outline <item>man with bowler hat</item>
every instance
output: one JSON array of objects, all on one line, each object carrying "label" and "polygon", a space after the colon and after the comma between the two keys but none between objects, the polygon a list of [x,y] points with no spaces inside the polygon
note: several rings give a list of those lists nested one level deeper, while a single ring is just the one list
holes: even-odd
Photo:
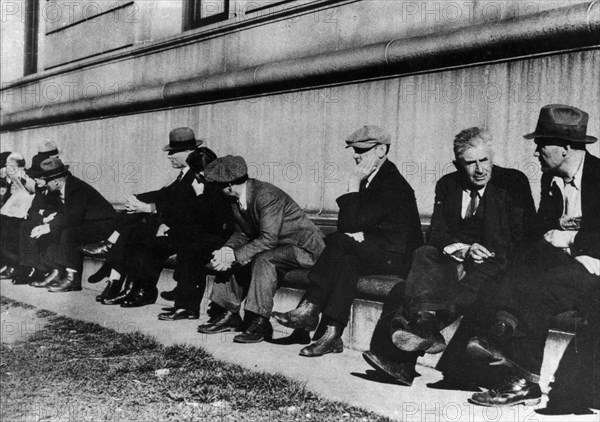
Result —
[{"label": "man with bowler hat", "polygon": [[[52,271],[42,282],[52,292],[65,292],[81,290],[82,257],[79,251],[80,245],[90,240],[97,241],[107,236],[112,226],[112,220],[116,217],[116,213],[110,203],[93,187],[72,175],[59,158],[52,157],[45,160],[40,164],[41,172],[40,177],[43,178],[49,191],[54,192],[58,199],[57,211],[42,219],[41,224],[33,221],[28,221],[21,224],[20,233],[21,254],[22,264],[37,269],[41,273],[49,267]],[[36,285],[39,280],[33,280],[32,285]]]},{"label": "man with bowler hat", "polygon": [[584,314],[598,309],[597,292],[600,287],[600,173],[600,160],[586,152],[586,145],[596,142],[597,138],[587,135],[588,114],[572,105],[550,104],[541,109],[536,130],[524,137],[535,141],[536,147],[534,156],[539,159],[542,171],[541,196],[537,217],[537,237],[516,258],[505,275],[503,284],[495,298],[496,320],[489,329],[486,337],[470,339],[466,349],[471,356],[507,368],[508,374],[489,391],[474,394],[469,401],[483,406],[532,405],[539,403],[542,395],[539,384],[541,367],[546,338],[553,317],[568,310],[578,310]]},{"label": "man with bowler hat", "polygon": [[[236,224],[235,232],[221,249],[214,251],[212,265],[218,271],[227,271],[234,265],[251,265],[251,277],[245,304],[246,330],[233,338],[235,343],[256,343],[272,336],[272,327],[269,321],[279,280],[287,272],[296,268],[309,268],[313,266],[324,247],[321,233],[296,202],[287,194],[272,184],[249,178],[246,162],[242,157],[229,155],[218,159],[208,165],[205,171],[206,180],[217,185],[227,195],[235,200],[232,207]],[[211,300],[227,311],[214,322],[198,327],[199,332],[211,334],[227,331],[239,331],[243,325],[239,315],[244,288],[241,277],[232,277],[225,283],[214,283]]]},{"label": "man with bowler hat", "polygon": [[273,317],[284,326],[309,331],[315,330],[319,322],[319,313],[323,315],[321,326],[325,331],[318,340],[299,351],[302,356],[311,357],[343,352],[342,332],[348,321],[360,274],[387,274],[405,276],[408,271],[414,250],[423,243],[420,221],[414,191],[388,157],[391,141],[390,133],[377,126],[363,126],[346,139],[346,148],[353,148],[353,157],[356,164],[348,179],[347,193],[336,199],[339,206],[338,231],[329,236],[325,250],[309,274],[310,285],[307,293],[296,309],[285,313],[273,313]]}]

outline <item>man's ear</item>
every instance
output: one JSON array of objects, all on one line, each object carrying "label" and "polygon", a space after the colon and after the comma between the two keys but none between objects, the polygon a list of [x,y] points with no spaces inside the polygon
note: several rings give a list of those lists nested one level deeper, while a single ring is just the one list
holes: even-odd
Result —
[{"label": "man's ear", "polygon": [[386,146],[383,144],[379,144],[377,147],[377,156],[380,160],[381,159],[386,155]]},{"label": "man's ear", "polygon": [[460,165],[457,160],[453,160],[452,162],[455,168],[460,172],[464,171],[463,170],[463,169]]}]

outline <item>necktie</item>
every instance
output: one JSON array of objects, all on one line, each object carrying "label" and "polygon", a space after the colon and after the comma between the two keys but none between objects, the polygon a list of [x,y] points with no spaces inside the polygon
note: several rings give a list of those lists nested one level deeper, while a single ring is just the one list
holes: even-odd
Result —
[{"label": "necktie", "polygon": [[175,182],[176,183],[180,182],[183,177],[184,173],[183,169],[179,174]]},{"label": "necktie", "polygon": [[467,209],[465,216],[465,220],[471,218],[476,214],[479,203],[479,192],[476,190],[471,190],[470,193],[470,202]]}]

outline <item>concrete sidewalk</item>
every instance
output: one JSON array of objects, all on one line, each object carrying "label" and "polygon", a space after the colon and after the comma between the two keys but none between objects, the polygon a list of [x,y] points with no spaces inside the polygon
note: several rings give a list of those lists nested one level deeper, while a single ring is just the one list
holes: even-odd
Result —
[{"label": "concrete sidewalk", "polygon": [[[157,315],[168,303],[160,301],[153,305],[134,309],[99,305],[93,300],[101,286],[91,288],[86,282],[83,291],[71,293],[50,293],[43,289],[37,289],[27,286],[16,286],[4,279],[0,286],[0,295],[73,318],[96,323],[123,332],[140,331],[155,338],[164,345],[187,344],[204,348],[220,359],[255,370],[281,374],[306,383],[308,389],[328,399],[348,403],[402,421],[530,421],[600,421],[599,414],[580,416],[543,416],[535,413],[533,408],[520,406],[500,409],[479,407],[467,403],[470,392],[429,389],[426,384],[441,380],[441,374],[434,369],[421,365],[416,370],[422,375],[416,379],[412,387],[375,382],[365,378],[365,373],[372,370],[362,359],[361,353],[346,349],[342,354],[328,355],[318,358],[307,358],[299,356],[300,345],[284,346],[262,343],[250,345],[232,343],[233,334],[211,336],[198,334],[195,327],[207,317],[202,315],[200,320],[167,322],[157,320]],[[9,322],[3,311],[3,324]]]}]

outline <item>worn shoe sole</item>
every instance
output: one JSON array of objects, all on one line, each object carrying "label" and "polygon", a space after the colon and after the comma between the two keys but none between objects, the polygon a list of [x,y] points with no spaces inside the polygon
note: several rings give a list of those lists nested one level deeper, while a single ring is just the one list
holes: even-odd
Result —
[{"label": "worn shoe sole", "polygon": [[243,338],[239,338],[238,339],[239,335],[233,338],[234,343],[248,344],[257,343],[261,342],[265,340],[271,340],[273,335],[269,335],[258,338],[252,339]]},{"label": "worn shoe sole", "polygon": [[396,330],[392,335],[392,340],[396,347],[407,352],[412,352],[423,351],[430,354],[436,354],[445,350],[446,346],[445,342],[440,334],[441,339],[424,339],[409,331],[401,330]]},{"label": "worn shoe sole", "polygon": [[211,328],[209,327],[201,327],[201,326],[197,328],[197,332],[204,334],[215,334],[227,332],[241,332],[243,328],[239,327],[222,327],[218,329],[213,330],[208,328]]},{"label": "worn shoe sole", "polygon": [[308,325],[302,325],[296,324],[289,320],[285,313],[273,312],[271,316],[276,322],[285,327],[295,329],[299,329],[307,331],[313,331],[317,328],[319,320],[317,319],[315,323]]},{"label": "worn shoe sole", "polygon": [[366,352],[361,354],[365,361],[372,367],[381,373],[386,375],[401,384],[407,386],[411,386],[413,381],[409,382],[397,374],[394,374],[387,371],[379,361],[376,356]]},{"label": "worn shoe sole", "polygon": [[50,292],[54,293],[69,292],[80,291],[83,289],[80,287],[72,287],[63,289],[59,289],[53,288],[52,287],[47,290]]},{"label": "worn shoe sole", "polygon": [[525,406],[535,406],[541,402],[541,397],[539,398],[527,398],[521,399],[508,403],[493,403],[481,401],[477,400],[473,398],[469,398],[467,402],[477,405],[487,407],[497,407],[512,406],[521,404]]},{"label": "worn shoe sole", "polygon": [[188,320],[195,320],[199,319],[199,315],[191,315],[172,317],[164,315],[163,316],[159,315],[157,320],[166,321]]}]

